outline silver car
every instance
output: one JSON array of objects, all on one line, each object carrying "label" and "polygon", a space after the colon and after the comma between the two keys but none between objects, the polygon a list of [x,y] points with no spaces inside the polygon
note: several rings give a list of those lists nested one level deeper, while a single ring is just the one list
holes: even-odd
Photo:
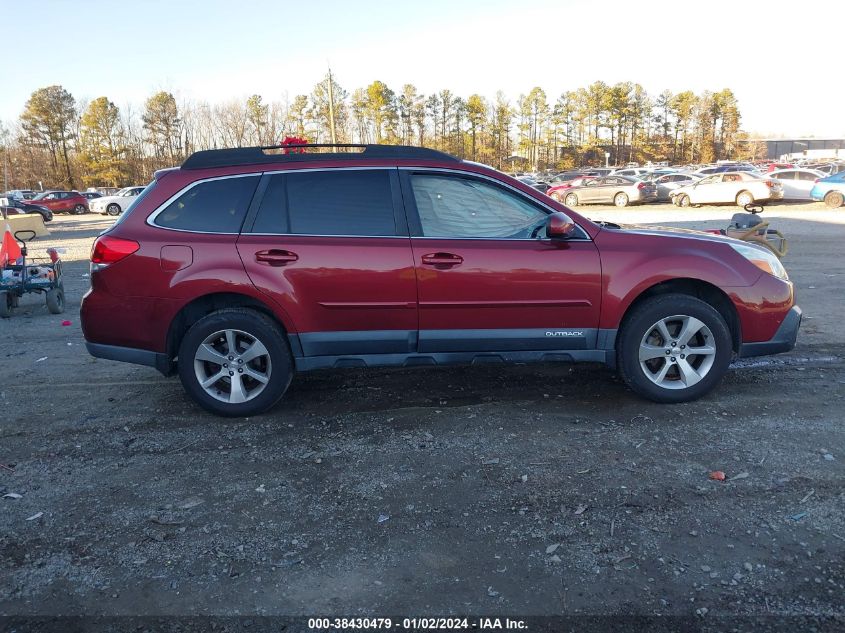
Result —
[{"label": "silver car", "polygon": [[780,182],[783,187],[784,199],[789,200],[812,200],[810,193],[816,181],[827,176],[827,174],[818,170],[806,168],[792,168],[772,171],[766,176]]},{"label": "silver car", "polygon": [[585,182],[580,186],[569,189],[564,198],[564,205],[571,207],[581,204],[613,204],[618,207],[624,207],[630,204],[653,202],[657,200],[657,189],[655,185],[627,176],[610,175],[606,177],[593,179]]},{"label": "silver car", "polygon": [[657,201],[670,201],[675,191],[681,187],[692,184],[702,177],[692,173],[676,172],[659,176],[651,181],[657,187]]}]

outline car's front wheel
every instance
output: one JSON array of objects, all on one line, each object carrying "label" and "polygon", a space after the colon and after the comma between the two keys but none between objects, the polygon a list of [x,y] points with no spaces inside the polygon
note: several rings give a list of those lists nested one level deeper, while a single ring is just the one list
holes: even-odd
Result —
[{"label": "car's front wheel", "polygon": [[618,207],[624,207],[628,206],[629,202],[629,198],[626,193],[619,192],[614,197],[614,205]]},{"label": "car's front wheel", "polygon": [[107,206],[106,211],[109,216],[117,216],[121,214],[121,209],[119,205],[115,203],[112,203]]},{"label": "car's front wheel", "polygon": [[685,208],[689,207],[691,202],[689,196],[685,194],[681,194],[675,198],[676,205],[680,207]]},{"label": "car's front wheel", "polygon": [[716,386],[727,370],[733,353],[730,330],[721,314],[710,304],[691,296],[679,294],[666,294],[645,300],[626,317],[617,346],[617,361],[622,378],[635,393],[654,401],[664,403],[678,403],[696,399],[706,394]]},{"label": "car's front wheel", "polygon": [[199,405],[215,414],[232,417],[249,416],[263,412],[275,404],[288,388],[293,374],[293,362],[287,342],[281,330],[273,320],[258,311],[241,308],[228,308],[207,315],[192,325],[182,340],[178,354],[178,372],[185,390]]}]

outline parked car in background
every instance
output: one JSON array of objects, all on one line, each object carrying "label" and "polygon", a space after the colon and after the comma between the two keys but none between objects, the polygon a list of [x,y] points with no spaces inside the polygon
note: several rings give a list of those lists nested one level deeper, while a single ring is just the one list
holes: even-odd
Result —
[{"label": "parked car in background", "polygon": [[81,196],[82,194],[86,199],[91,200],[96,199],[102,197],[103,193],[102,195],[100,192],[84,191],[86,192],[81,192]]},{"label": "parked car in background", "polygon": [[[180,168],[158,171],[155,180],[122,218],[95,240],[91,253],[90,288],[81,301],[81,324],[88,351],[97,357],[152,366],[167,375],[178,374],[187,393],[202,407],[221,415],[247,417],[269,409],[284,395],[295,373],[323,368],[571,361],[603,362],[617,368],[624,382],[639,395],[658,402],[683,403],[713,391],[735,358],[785,352],[794,347],[802,315],[781,260],[766,249],[718,235],[669,229],[628,227],[591,221],[498,171],[426,148],[368,145],[359,153],[268,154],[260,147],[202,151],[192,154]],[[524,397],[540,399],[540,391],[528,389]]]},{"label": "parked car in background", "polygon": [[87,199],[77,191],[46,191],[36,196],[32,199],[33,203],[43,206],[49,209],[54,213],[71,213],[77,215],[83,214],[89,212],[89,204]]},{"label": "parked car in background", "polygon": [[90,208],[93,213],[106,214],[113,216],[118,216],[130,206],[143,190],[144,186],[135,186],[122,189],[112,196],[102,196],[90,202]]},{"label": "parked car in background", "polygon": [[832,208],[837,208],[845,205],[845,171],[827,177],[819,179],[814,185],[811,191],[811,198],[816,201],[824,201],[826,205]]},{"label": "parked car in background", "polygon": [[767,163],[765,169],[766,172],[770,172],[782,170],[787,169],[792,169],[796,167],[796,164],[787,163],[783,163],[774,162],[770,163]]},{"label": "parked car in background", "polygon": [[564,204],[570,208],[581,204],[613,204],[619,207],[623,207],[633,204],[649,202],[657,200],[657,188],[653,185],[632,177],[613,175],[607,177],[590,179],[577,187],[572,187],[566,194],[564,198]]},{"label": "parked car in background", "polygon": [[650,181],[657,188],[657,201],[665,202],[670,201],[675,191],[681,187],[692,184],[701,179],[702,177],[691,173],[681,172],[675,172],[658,176]]},{"label": "parked car in background", "polygon": [[798,168],[791,168],[773,171],[767,174],[767,178],[776,179],[783,187],[784,192],[783,199],[788,200],[812,200],[811,193],[816,181],[827,176],[822,172],[817,170]]},{"label": "parked car in background", "polygon": [[544,193],[559,202],[563,202],[566,194],[571,188],[580,186],[589,180],[596,178],[596,176],[582,176],[553,185]]},{"label": "parked car in background", "polygon": [[43,222],[49,222],[53,220],[53,212],[47,207],[35,204],[22,199],[12,198],[6,198],[8,204],[5,206],[15,210],[8,214],[27,214],[36,213],[42,216]]},{"label": "parked car in background", "polygon": [[522,176],[517,179],[521,182],[536,189],[541,192],[545,193],[550,187],[549,183],[527,176]]},{"label": "parked car in background", "polygon": [[652,170],[648,168],[632,167],[634,168],[628,168],[618,169],[611,172],[611,175],[618,176],[632,176],[636,178],[649,174]]},{"label": "parked car in background", "polygon": [[713,174],[705,177],[697,182],[676,189],[671,200],[678,206],[684,207],[701,204],[736,204],[742,207],[753,202],[766,202],[772,200],[778,200],[783,198],[783,187],[779,182],[773,179],[765,179],[744,171]]},{"label": "parked car in background", "polygon": [[18,199],[29,200],[33,199],[37,194],[34,190],[22,189],[24,190],[11,190],[5,193],[5,197]]}]

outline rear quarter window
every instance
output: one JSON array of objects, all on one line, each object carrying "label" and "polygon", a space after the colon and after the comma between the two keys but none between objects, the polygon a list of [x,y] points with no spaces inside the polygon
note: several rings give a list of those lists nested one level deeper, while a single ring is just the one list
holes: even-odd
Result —
[{"label": "rear quarter window", "polygon": [[219,233],[239,233],[259,179],[257,175],[222,178],[198,183],[189,188],[154,216],[152,223],[160,227],[198,232]]}]

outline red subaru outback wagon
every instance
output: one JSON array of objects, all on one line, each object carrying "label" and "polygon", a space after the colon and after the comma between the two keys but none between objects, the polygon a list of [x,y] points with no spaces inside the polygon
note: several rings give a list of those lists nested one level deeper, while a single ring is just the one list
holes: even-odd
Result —
[{"label": "red subaru outback wagon", "polygon": [[681,402],[703,396],[717,385],[733,358],[783,352],[794,346],[801,318],[789,279],[779,260],[764,248],[710,234],[592,222],[528,186],[491,168],[425,148],[369,145],[301,148],[301,153],[279,153],[279,148],[240,148],[195,152],[178,168],[162,171],[121,218],[95,241],[91,256],[91,287],[81,303],[82,324],[89,352],[97,357],[152,366],[167,375],[178,373],[186,391],[204,408],[221,415],[246,416],[267,410],[286,392],[294,372],[325,368],[587,360],[616,367],[632,391],[658,402]]}]

